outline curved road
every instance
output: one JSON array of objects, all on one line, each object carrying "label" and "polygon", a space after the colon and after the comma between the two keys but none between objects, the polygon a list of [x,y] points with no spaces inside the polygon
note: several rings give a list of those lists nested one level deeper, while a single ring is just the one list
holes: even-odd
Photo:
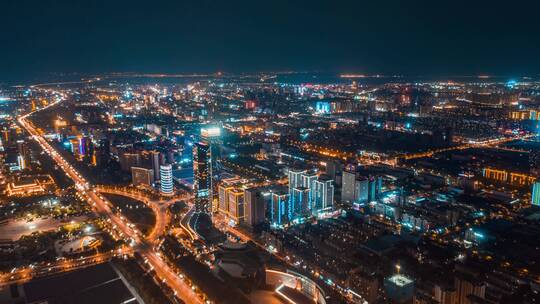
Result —
[{"label": "curved road", "polygon": [[136,200],[141,201],[147,206],[152,209],[156,217],[156,222],[150,234],[148,235],[147,240],[152,243],[156,243],[159,237],[161,237],[165,232],[166,228],[170,222],[170,215],[167,208],[177,200],[186,198],[182,197],[174,197],[168,200],[164,201],[156,200],[152,200],[148,197],[134,192],[126,191],[109,187],[104,187],[98,186],[94,188],[98,191],[96,192],[105,193],[119,195],[128,197]]}]

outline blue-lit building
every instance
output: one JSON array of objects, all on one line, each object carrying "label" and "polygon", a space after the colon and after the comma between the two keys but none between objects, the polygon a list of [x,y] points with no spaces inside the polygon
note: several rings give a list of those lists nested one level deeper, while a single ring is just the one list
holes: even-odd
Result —
[{"label": "blue-lit building", "polygon": [[369,202],[375,201],[381,198],[383,180],[381,176],[374,176],[368,177],[359,175],[359,173],[354,171],[344,171],[342,175],[342,202],[353,203],[353,204],[364,205]]},{"label": "blue-lit building", "polygon": [[173,193],[173,178],[172,167],[169,163],[168,165],[161,165],[160,168],[160,179],[161,181],[160,186],[160,190],[162,194],[167,195],[172,195]]},{"label": "blue-lit building", "polygon": [[540,207],[540,182],[534,182],[532,188],[531,201],[532,205]]},{"label": "blue-lit building", "polygon": [[317,104],[316,105],[315,109],[317,113],[322,114],[327,114],[331,113],[331,103],[328,101],[319,101],[315,103]]},{"label": "blue-lit building", "polygon": [[305,187],[295,187],[290,193],[289,216],[291,219],[295,218],[308,216],[310,212],[309,205],[310,189]]},{"label": "blue-lit building", "polygon": [[292,168],[288,170],[289,191],[289,194],[291,194],[293,189],[298,187],[303,186],[303,177],[306,173],[308,171],[301,169],[294,169]]},{"label": "blue-lit building", "polygon": [[317,180],[313,181],[313,185],[311,190],[312,206],[311,210],[314,214],[322,210],[328,209],[333,207],[334,193],[334,189],[333,180],[329,176],[325,175],[321,175]]},{"label": "blue-lit building", "polygon": [[354,187],[355,185],[354,194],[354,202],[360,204],[365,204],[369,202],[369,197],[368,193],[370,188],[370,183],[369,179],[364,177],[360,177],[354,181]]},{"label": "blue-lit building", "polygon": [[193,160],[194,182],[195,206],[196,212],[208,213],[209,214],[211,210],[211,205],[213,196],[212,169],[212,157],[210,145],[204,142],[200,142],[193,145]]},{"label": "blue-lit building", "polygon": [[270,205],[270,221],[272,225],[277,226],[282,226],[288,224],[290,219],[289,216],[289,195],[283,191],[272,193]]}]

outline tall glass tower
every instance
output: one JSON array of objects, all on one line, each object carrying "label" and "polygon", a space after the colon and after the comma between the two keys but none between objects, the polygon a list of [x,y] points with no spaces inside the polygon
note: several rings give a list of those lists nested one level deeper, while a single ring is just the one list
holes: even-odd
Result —
[{"label": "tall glass tower", "polygon": [[169,163],[168,165],[161,165],[160,168],[160,173],[161,187],[160,189],[162,194],[168,195],[172,195],[173,193],[173,180],[172,167]]},{"label": "tall glass tower", "polygon": [[193,155],[194,177],[195,211],[210,214],[211,206],[211,201],[213,196],[212,183],[212,155],[210,145],[200,141],[193,146]]}]

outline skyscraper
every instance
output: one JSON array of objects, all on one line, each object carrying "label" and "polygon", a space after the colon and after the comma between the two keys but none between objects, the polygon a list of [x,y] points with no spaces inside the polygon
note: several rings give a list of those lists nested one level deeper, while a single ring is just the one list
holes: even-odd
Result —
[{"label": "skyscraper", "polygon": [[380,176],[372,176],[369,178],[368,191],[368,201],[371,202],[376,200],[379,199],[380,195],[382,191],[382,177]]},{"label": "skyscraper", "polygon": [[296,169],[289,169],[288,173],[289,187],[289,194],[293,192],[292,191],[295,187],[303,186],[302,181],[302,177],[305,173],[306,175],[306,170]]},{"label": "skyscraper", "polygon": [[213,187],[212,178],[212,158],[210,146],[206,143],[201,142],[194,144],[193,149],[194,182],[195,206],[196,212],[210,213],[211,203],[213,196],[212,185]]},{"label": "skyscraper", "polygon": [[258,224],[264,222],[265,214],[265,202],[262,194],[259,189],[255,188],[245,189],[244,193],[245,207],[245,211],[246,223],[251,226],[257,225]]},{"label": "skyscraper", "polygon": [[244,191],[237,188],[233,188],[232,190],[228,191],[229,217],[235,221],[236,223],[240,223],[244,221],[245,214],[244,201]]},{"label": "skyscraper", "polygon": [[161,165],[160,168],[160,173],[161,187],[160,189],[162,194],[168,195],[172,195],[173,193],[173,184],[172,167],[169,163],[168,165]]},{"label": "skyscraper", "polygon": [[288,224],[289,220],[288,215],[289,201],[288,194],[282,190],[278,192],[272,193],[271,199],[270,220],[271,224],[280,226],[283,225]]},{"label": "skyscraper", "polygon": [[[211,157],[210,158],[210,166],[212,170],[210,171],[211,181],[216,180],[214,179],[218,176],[214,176],[219,172],[220,165],[219,160],[221,156],[220,150],[219,148],[222,143],[221,131],[222,131],[221,127],[208,125],[201,129],[201,142],[207,144],[209,147]],[[218,190],[217,187],[217,183],[212,182],[208,200],[210,204],[209,211],[214,212],[218,212],[218,206],[214,198],[214,194],[217,194]]]},{"label": "skyscraper", "polygon": [[369,202],[369,196],[368,192],[369,186],[369,181],[368,179],[364,177],[360,177],[355,180],[355,193],[354,202],[358,203],[359,204],[364,204],[368,202]]},{"label": "skyscraper", "polygon": [[156,179],[159,178],[159,174],[160,158],[160,152],[156,151],[152,151],[150,152],[151,168],[152,168],[154,172],[154,176]]},{"label": "skyscraper", "polygon": [[325,173],[329,176],[335,181],[337,181],[337,179],[335,178],[339,177],[343,167],[341,162],[334,160],[330,160],[326,162],[326,164]]},{"label": "skyscraper", "polygon": [[351,203],[355,201],[356,174],[355,172],[347,171],[343,171],[342,174],[342,182],[341,201]]},{"label": "skyscraper", "polygon": [[318,179],[313,182],[313,186],[311,195],[312,199],[312,213],[328,208],[333,206],[334,193],[334,189],[333,180],[329,176],[325,175],[321,175]]},{"label": "skyscraper", "polygon": [[531,201],[532,205],[540,207],[540,182],[536,182],[534,183],[533,184],[531,197]]},{"label": "skyscraper", "polygon": [[313,191],[314,187],[314,183],[317,179],[318,177],[316,173],[312,171],[308,171],[302,175],[302,182],[301,186],[309,189],[308,206],[308,210],[313,211],[313,205],[314,197],[313,199],[314,193]]},{"label": "skyscraper", "polygon": [[305,187],[295,187],[290,195],[289,213],[289,217],[292,218],[309,215],[309,203],[310,189]]}]

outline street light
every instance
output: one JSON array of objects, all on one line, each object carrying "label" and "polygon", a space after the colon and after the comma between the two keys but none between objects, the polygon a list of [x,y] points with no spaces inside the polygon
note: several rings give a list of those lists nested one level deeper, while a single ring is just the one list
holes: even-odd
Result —
[{"label": "street light", "polygon": [[396,269],[398,275],[400,272],[401,266],[398,264],[395,265]]}]

